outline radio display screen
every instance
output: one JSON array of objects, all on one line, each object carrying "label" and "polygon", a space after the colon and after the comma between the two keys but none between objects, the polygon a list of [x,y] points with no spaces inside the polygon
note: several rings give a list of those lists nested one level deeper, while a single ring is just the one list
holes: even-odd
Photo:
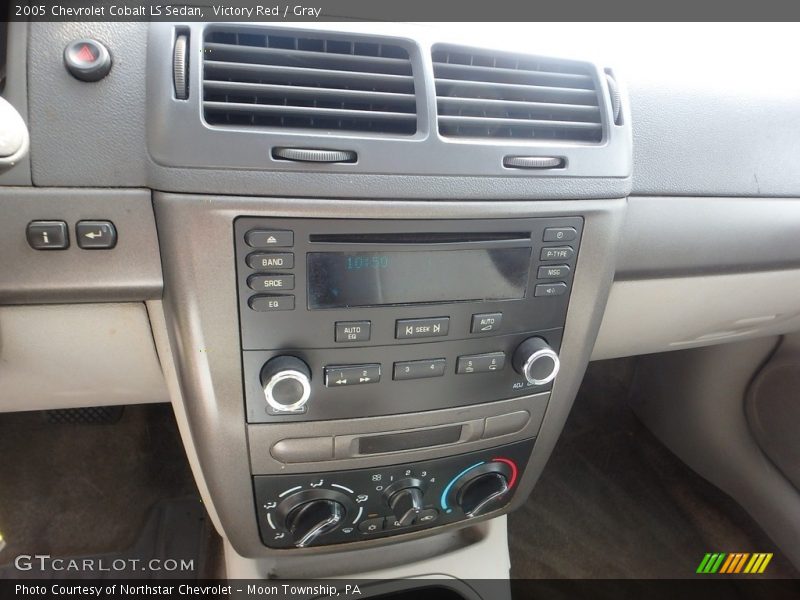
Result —
[{"label": "radio display screen", "polygon": [[308,309],[318,309],[464,301],[501,300],[524,298],[528,282],[531,252],[531,247],[492,249],[337,252],[312,252],[307,254],[308,282]]}]

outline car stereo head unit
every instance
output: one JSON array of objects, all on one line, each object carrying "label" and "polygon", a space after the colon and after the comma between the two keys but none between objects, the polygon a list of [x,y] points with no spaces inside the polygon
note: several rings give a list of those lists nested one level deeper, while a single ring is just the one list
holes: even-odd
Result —
[{"label": "car stereo head unit", "polygon": [[234,224],[238,293],[248,422],[334,419],[420,411],[488,401],[547,390],[558,369],[557,357],[584,223],[581,217],[446,221],[344,220],[239,217]]}]

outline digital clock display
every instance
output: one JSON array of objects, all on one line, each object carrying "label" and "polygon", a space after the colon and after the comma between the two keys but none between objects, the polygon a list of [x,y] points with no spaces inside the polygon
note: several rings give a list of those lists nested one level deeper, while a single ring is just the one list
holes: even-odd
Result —
[{"label": "digital clock display", "polygon": [[312,252],[307,255],[308,279],[308,308],[315,309],[444,302],[519,299],[524,297],[529,275],[531,247],[512,248],[453,250],[419,250],[376,252]]},{"label": "digital clock display", "polygon": [[346,257],[346,269],[349,271],[354,271],[362,269],[384,269],[389,267],[389,254],[373,254],[371,255],[354,255]]}]

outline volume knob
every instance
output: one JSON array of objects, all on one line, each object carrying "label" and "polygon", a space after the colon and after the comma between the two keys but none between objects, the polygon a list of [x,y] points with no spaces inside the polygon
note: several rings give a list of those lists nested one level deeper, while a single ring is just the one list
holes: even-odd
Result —
[{"label": "volume knob", "polygon": [[542,337],[531,337],[522,342],[517,348],[512,358],[512,366],[520,375],[524,376],[531,385],[544,385],[554,380],[560,368],[560,361],[558,355]]},{"label": "volume knob", "polygon": [[278,356],[268,361],[262,368],[260,378],[266,402],[275,412],[288,413],[302,412],[310,396],[311,388],[311,372],[307,364],[300,359],[292,356]]}]

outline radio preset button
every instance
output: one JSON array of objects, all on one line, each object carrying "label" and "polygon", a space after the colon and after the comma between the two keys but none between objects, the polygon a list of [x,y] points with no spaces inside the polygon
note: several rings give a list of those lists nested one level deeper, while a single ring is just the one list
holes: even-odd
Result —
[{"label": "radio preset button", "polygon": [[543,239],[544,242],[565,242],[574,240],[577,236],[577,232],[575,228],[571,227],[551,227],[544,230]]},{"label": "radio preset button", "polygon": [[293,290],[295,282],[294,275],[290,274],[282,275],[262,275],[253,275],[248,278],[248,286],[255,291],[274,290],[278,291],[285,290]]},{"label": "radio preset button", "polygon": [[537,297],[560,296],[565,294],[567,290],[567,285],[563,281],[550,284],[536,284],[534,291],[534,296]]},{"label": "radio preset button", "polygon": [[336,387],[376,383],[380,381],[381,373],[381,368],[380,364],[366,364],[362,365],[351,365],[329,366],[324,367],[325,383],[326,387]]},{"label": "radio preset button", "polygon": [[346,322],[336,322],[335,327],[335,340],[337,343],[369,341],[371,334],[371,321],[348,321]]},{"label": "radio preset button", "polygon": [[431,359],[399,362],[394,362],[393,373],[393,380],[409,380],[444,376],[446,368],[446,359],[441,358]]},{"label": "radio preset button", "polygon": [[466,374],[492,372],[502,370],[505,364],[506,354],[501,351],[482,354],[462,356],[458,357],[456,372],[458,374]]},{"label": "radio preset button", "polygon": [[251,297],[248,302],[251,309],[260,312],[294,310],[295,306],[295,295],[261,295]]},{"label": "radio preset button", "polygon": [[281,247],[289,247],[293,246],[294,240],[294,235],[292,231],[258,230],[250,230],[245,235],[245,242],[250,246],[256,248]]},{"label": "radio preset button", "polygon": [[555,265],[551,266],[539,266],[537,273],[537,279],[565,279],[569,276],[570,268],[568,265]]},{"label": "radio preset button", "polygon": [[439,317],[435,318],[411,319],[396,320],[396,339],[409,339],[447,336],[449,329],[449,317]]},{"label": "radio preset button", "polygon": [[485,313],[481,314],[476,314],[472,315],[471,328],[471,334],[477,334],[493,332],[498,330],[502,321],[502,313]]},{"label": "radio preset button", "polygon": [[574,248],[566,246],[564,247],[547,247],[541,249],[540,258],[543,261],[569,260],[574,254]]},{"label": "radio preset button", "polygon": [[246,260],[247,264],[250,268],[258,270],[285,269],[291,269],[294,265],[294,253],[251,253]]}]

